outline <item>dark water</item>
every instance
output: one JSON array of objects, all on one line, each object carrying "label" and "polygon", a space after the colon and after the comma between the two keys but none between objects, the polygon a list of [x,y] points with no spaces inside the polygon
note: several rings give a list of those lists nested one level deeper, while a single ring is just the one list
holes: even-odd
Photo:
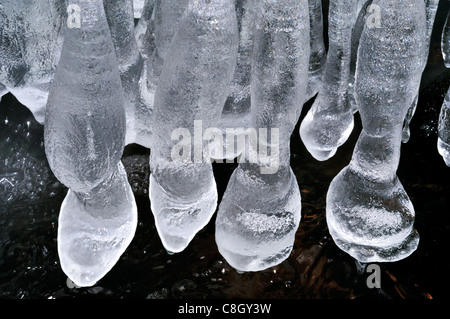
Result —
[{"label": "dark water", "polygon": [[[448,4],[443,4],[440,9],[435,28],[428,66],[424,75],[418,109],[411,125],[411,140],[403,145],[398,174],[416,209],[416,227],[422,237],[417,251],[404,260],[394,263],[381,263],[381,289],[370,289],[366,282],[368,275],[365,268],[335,246],[328,232],[325,217],[325,200],[328,186],[333,178],[350,160],[353,148],[361,129],[358,116],[356,128],[349,140],[332,159],[322,163],[314,160],[305,149],[299,137],[297,128],[292,137],[292,166],[297,177],[302,196],[302,219],[291,256],[281,264],[261,272],[240,274],[228,265],[218,252],[214,237],[214,216],[208,226],[198,233],[187,249],[181,253],[173,255],[166,254],[156,231],[148,197],[149,150],[131,144],[125,149],[123,161],[138,204],[139,223],[136,234],[130,246],[113,269],[92,288],[69,288],[66,283],[67,278],[60,268],[56,243],[59,209],[67,189],[57,181],[49,169],[43,146],[43,127],[35,122],[30,112],[11,95],[3,96],[0,109],[0,299],[35,298],[138,298],[142,299],[193,298],[261,298],[284,299],[288,298],[379,299],[444,299],[449,296],[449,262],[446,255],[450,242],[450,170],[437,152],[437,123],[441,106],[450,81],[450,72],[444,68],[440,52],[439,35]],[[235,164],[215,164],[214,168],[220,196],[222,196]],[[303,117],[310,106],[311,102],[304,107]]]}]

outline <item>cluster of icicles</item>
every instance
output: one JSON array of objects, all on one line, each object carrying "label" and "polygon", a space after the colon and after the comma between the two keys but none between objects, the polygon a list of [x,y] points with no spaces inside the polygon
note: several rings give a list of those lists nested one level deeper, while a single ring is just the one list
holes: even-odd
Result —
[{"label": "cluster of icicles", "polygon": [[[45,126],[45,150],[52,172],[69,189],[61,208],[58,225],[58,251],[62,269],[77,286],[91,286],[108,273],[133,239],[138,219],[136,203],[120,158],[126,144],[136,143],[150,149],[150,199],[157,230],[164,246],[171,253],[182,252],[216,212],[216,242],[221,255],[238,271],[258,271],[279,264],[289,256],[301,218],[301,199],[297,180],[290,167],[290,138],[306,101],[316,98],[300,126],[300,135],[308,151],[319,161],[331,158],[352,132],[355,112],[360,112],[363,128],[349,164],[333,180],[328,190],[326,212],[328,228],[337,246],[361,262],[394,261],[407,257],[417,248],[419,237],[414,227],[414,208],[397,176],[401,143],[409,140],[409,125],[417,105],[421,77],[426,64],[438,0],[336,0],[330,1],[328,21],[328,51],[324,44],[323,13],[321,0],[74,0],[26,1],[0,0],[0,96],[9,92],[32,111],[37,121]],[[211,162],[237,159],[239,163],[219,204]],[[440,118],[438,148],[446,163],[450,166],[450,92],[445,99]],[[442,45],[446,66],[450,68],[450,25],[445,25]]]}]

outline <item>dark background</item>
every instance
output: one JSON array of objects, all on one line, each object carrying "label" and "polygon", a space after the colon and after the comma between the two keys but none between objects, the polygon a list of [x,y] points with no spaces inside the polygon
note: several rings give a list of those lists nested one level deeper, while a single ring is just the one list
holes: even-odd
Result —
[{"label": "dark background", "polygon": [[[424,74],[418,108],[411,124],[411,140],[403,145],[398,175],[413,203],[416,211],[416,227],[421,237],[418,249],[409,257],[396,263],[379,263],[382,271],[381,289],[369,289],[366,284],[367,274],[359,263],[336,247],[328,232],[325,217],[325,199],[329,184],[339,171],[349,163],[361,126],[357,113],[355,128],[348,142],[340,148],[333,158],[325,162],[318,162],[311,157],[300,140],[297,127],[291,139],[292,167],[297,177],[302,196],[302,219],[291,256],[280,265],[261,272],[240,274],[228,265],[218,252],[214,237],[214,219],[198,234],[184,252],[169,256],[162,246],[156,231],[148,197],[149,150],[135,145],[126,146],[123,161],[138,204],[139,222],[135,238],[114,268],[93,287],[72,289],[66,286],[66,276],[60,268],[56,243],[59,209],[67,189],[56,180],[49,168],[45,156],[43,142],[43,127],[34,121],[32,114],[10,94],[3,97],[0,106],[0,181],[0,234],[0,298],[62,298],[144,298],[155,299],[178,298],[260,298],[283,299],[287,298],[384,299],[444,299],[449,296],[449,262],[446,254],[449,248],[450,208],[450,171],[437,151],[437,124],[441,106],[450,83],[450,71],[445,68],[440,50],[440,35],[450,3],[441,1],[433,33],[429,62]],[[222,196],[230,176],[237,164],[213,164],[220,197]],[[305,106],[299,123],[311,105],[311,100]],[[323,10],[327,14],[327,0]]]}]

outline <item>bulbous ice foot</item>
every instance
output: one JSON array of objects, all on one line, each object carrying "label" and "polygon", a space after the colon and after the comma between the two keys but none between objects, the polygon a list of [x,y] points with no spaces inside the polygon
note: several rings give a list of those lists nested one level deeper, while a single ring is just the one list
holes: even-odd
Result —
[{"label": "bulbous ice foot", "polygon": [[60,213],[57,238],[58,242],[58,251],[62,269],[75,284],[80,287],[87,287],[93,285],[111,270],[133,239],[137,225],[137,208],[131,188],[128,183],[123,165],[119,164],[118,170],[112,174],[111,178],[99,185],[88,194],[77,194],[70,189],[62,204]]},{"label": "bulbous ice foot", "polygon": [[443,158],[447,166],[450,167],[450,145],[446,143],[440,138],[438,138],[438,151],[439,153]]},{"label": "bulbous ice foot", "polygon": [[217,214],[216,225],[216,241],[219,251],[231,266],[240,271],[260,271],[279,264],[285,260],[291,252],[301,217],[301,200],[300,193],[296,178],[290,169],[284,174],[284,178],[274,178],[275,183],[269,184],[261,180],[256,176],[249,173],[238,166],[231,177]]},{"label": "bulbous ice foot", "polygon": [[[354,128],[354,123],[353,112],[348,112],[340,114],[324,114],[314,111],[314,104],[313,108],[309,110],[302,122],[300,128],[300,136],[305,146],[310,153],[316,160],[323,161],[328,160],[336,154],[338,147],[339,147],[346,142]],[[316,98],[320,99],[320,95]]]},{"label": "bulbous ice foot", "polygon": [[207,168],[203,173],[198,175],[193,181],[188,175],[183,178],[176,178],[175,182],[181,186],[179,189],[169,189],[160,184],[152,174],[150,177],[150,193],[151,209],[154,216],[157,230],[163,245],[169,253],[177,253],[183,251],[189,244],[198,232],[208,224],[216,209],[218,197],[215,180],[211,169]]},{"label": "bulbous ice foot", "polygon": [[338,247],[349,254],[360,262],[391,262],[400,260],[407,257],[416,250],[419,240],[419,235],[413,226],[415,213],[413,206],[401,183],[396,176],[392,182],[376,182],[367,180],[346,166],[331,182],[327,197],[326,217],[329,231]]}]

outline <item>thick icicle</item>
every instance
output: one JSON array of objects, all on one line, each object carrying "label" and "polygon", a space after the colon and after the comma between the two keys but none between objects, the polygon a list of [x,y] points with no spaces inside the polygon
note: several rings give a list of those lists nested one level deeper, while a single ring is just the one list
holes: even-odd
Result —
[{"label": "thick icicle", "polygon": [[69,28],[66,32],[61,56],[50,92],[46,111],[45,134],[45,150],[51,168],[57,178],[70,189],[61,207],[58,224],[58,251],[62,269],[77,286],[91,286],[104,276],[116,263],[133,238],[137,223],[137,210],[133,195],[121,160],[124,144],[126,127],[123,92],[118,65],[108,25],[101,0],[70,0],[69,5],[79,6],[81,14],[81,23],[79,28]]},{"label": "thick icicle", "polygon": [[185,249],[197,232],[207,224],[215,211],[217,203],[217,191],[209,156],[203,156],[203,129],[215,127],[222,112],[223,106],[227,97],[236,62],[238,42],[237,19],[233,0],[190,0],[171,45],[165,48],[166,54],[155,97],[153,125],[154,137],[151,154],[150,199],[157,229],[165,248],[171,252],[179,252]]},{"label": "thick icicle", "polygon": [[279,1],[265,0],[260,2],[256,11],[251,86],[252,120],[254,132],[246,154],[246,162],[240,163],[231,177],[217,214],[216,223],[216,241],[220,252],[231,265],[239,271],[258,271],[279,264],[290,255],[301,217],[301,198],[297,181],[290,167],[290,137],[298,120],[305,98],[307,86],[310,50],[308,1],[287,0]]},{"label": "thick icicle", "polygon": [[326,211],[328,228],[336,244],[343,250],[361,262],[386,262],[399,260],[408,256],[417,248],[419,237],[414,227],[414,208],[396,173],[399,164],[403,122],[407,112],[416,96],[427,56],[427,31],[425,7],[422,0],[416,0],[407,2],[394,0],[374,0],[373,4],[379,6],[382,19],[380,28],[365,26],[360,41],[355,86],[355,97],[361,117],[363,129],[353,153],[352,161],[333,180],[328,190]]},{"label": "thick icicle", "polygon": [[105,0],[104,5],[106,16],[109,24],[117,58],[119,63],[119,68],[125,100],[126,125],[127,129],[126,133],[125,144],[137,143],[149,147],[151,136],[148,132],[151,113],[149,109],[140,99],[140,91],[139,80],[143,71],[144,60],[139,52],[134,34],[133,4],[132,0]]}]

